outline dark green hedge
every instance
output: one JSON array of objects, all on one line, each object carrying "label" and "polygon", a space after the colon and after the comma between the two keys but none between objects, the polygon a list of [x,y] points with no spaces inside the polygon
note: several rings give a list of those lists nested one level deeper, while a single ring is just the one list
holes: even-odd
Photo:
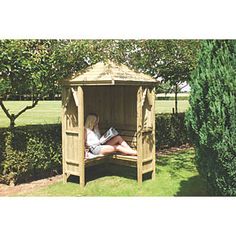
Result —
[{"label": "dark green hedge", "polygon": [[[50,176],[61,173],[62,171],[61,137],[61,124],[55,125],[42,125],[34,126],[16,127],[12,133],[9,129],[0,129],[0,182],[7,183],[14,182],[15,184],[25,182]],[[157,149],[160,149],[179,145],[187,143],[188,141],[186,130],[184,123],[184,114],[180,113],[178,116],[170,114],[161,114],[156,116],[156,141]]]},{"label": "dark green hedge", "polygon": [[183,144],[189,143],[189,141],[187,131],[185,124],[185,115],[184,113],[183,113],[176,114],[160,114],[156,115],[156,145],[158,150],[160,149],[172,147],[177,146],[179,146]]},{"label": "dark green hedge", "polygon": [[55,175],[62,172],[61,161],[61,125],[40,125],[38,126],[28,126],[15,128],[13,132],[8,129],[0,129],[0,182],[7,183],[13,182],[14,184],[19,183]]}]

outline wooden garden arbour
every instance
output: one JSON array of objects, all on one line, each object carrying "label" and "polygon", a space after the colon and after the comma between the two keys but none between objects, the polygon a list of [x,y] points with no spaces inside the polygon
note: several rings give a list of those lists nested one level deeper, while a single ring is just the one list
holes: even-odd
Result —
[{"label": "wooden garden arbour", "polygon": [[[137,175],[138,183],[142,184],[143,174],[151,172],[152,180],[155,176],[155,86],[157,81],[150,76],[140,73],[135,72],[124,65],[119,65],[109,61],[105,63],[100,62],[75,75],[70,78],[63,81],[62,86],[62,143],[63,165],[63,179],[65,183],[70,175],[74,175],[79,176],[81,186],[85,185],[85,167],[105,162],[111,162],[122,165],[133,166],[137,167]],[[112,126],[116,128],[124,139],[128,142],[131,147],[137,149],[138,157],[136,157],[114,154],[107,156],[98,156],[92,159],[84,159],[84,153],[85,149],[84,142],[84,123],[86,118],[89,113],[98,113],[100,120],[99,125],[101,132],[105,131]]]}]

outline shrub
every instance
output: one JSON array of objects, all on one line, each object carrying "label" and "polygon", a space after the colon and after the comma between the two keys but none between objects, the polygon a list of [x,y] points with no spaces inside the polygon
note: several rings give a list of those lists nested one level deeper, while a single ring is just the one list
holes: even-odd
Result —
[{"label": "shrub", "polygon": [[196,159],[199,172],[206,178],[212,190],[215,195],[227,195],[229,196],[236,195],[236,56],[236,42],[228,40],[209,40],[207,41],[202,41],[201,50],[198,66],[194,72],[190,84],[191,88],[190,103],[191,107],[187,114],[187,121],[191,139],[195,146],[196,150]]},{"label": "shrub", "polygon": [[18,183],[50,176],[57,174],[62,172],[61,167],[61,130],[60,125],[42,125],[38,126],[34,126],[18,127],[12,130],[8,129],[2,129],[0,136],[0,142],[1,146],[0,151],[1,158],[0,165],[1,176],[0,181],[7,183],[13,182],[14,183]]},{"label": "shrub", "polygon": [[156,115],[156,143],[157,149],[161,149],[176,146],[180,146],[180,145],[188,143],[189,141],[185,124],[185,114],[183,113],[178,113],[177,115],[175,114],[160,114]]}]

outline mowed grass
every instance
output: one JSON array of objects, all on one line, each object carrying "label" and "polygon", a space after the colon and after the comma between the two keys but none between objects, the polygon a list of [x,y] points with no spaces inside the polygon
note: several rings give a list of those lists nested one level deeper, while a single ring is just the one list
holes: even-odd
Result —
[{"label": "mowed grass", "polygon": [[[30,125],[35,124],[52,124],[59,123],[61,120],[61,101],[39,101],[38,105],[35,108],[28,110],[16,119],[16,126]],[[8,108],[10,112],[16,114],[27,105],[31,105],[31,101],[5,101],[4,103],[7,108]],[[6,116],[4,112],[0,108],[0,127],[8,127],[9,125],[9,120]]]},{"label": "mowed grass", "polygon": [[[20,116],[16,120],[16,126],[30,125],[35,124],[50,124],[59,123],[61,120],[61,101],[40,101],[36,107],[32,109],[27,111]],[[155,108],[156,108],[156,113],[172,113],[172,107],[174,107],[174,100],[157,100]],[[27,105],[31,105],[31,101],[5,101],[4,103],[6,107],[11,111],[9,112],[16,114]],[[0,127],[9,127],[9,120],[6,116],[4,112],[0,108]],[[189,101],[185,100],[178,101],[179,112],[183,112],[187,110],[189,106]]]},{"label": "mowed grass", "polygon": [[[176,107],[175,106],[175,101],[173,100],[156,100],[155,107],[156,113],[172,113],[172,108]],[[189,101],[187,100],[179,100],[178,103],[178,112],[185,112],[189,107]]]},{"label": "mowed grass", "polygon": [[106,166],[102,165],[93,167],[86,169],[86,176],[87,182],[86,186],[83,190],[78,183],[78,178],[71,179],[67,184],[63,184],[62,181],[37,190],[22,194],[18,194],[18,196],[209,196],[205,180],[201,177],[196,169],[194,161],[194,149],[187,149],[187,150],[166,155],[158,156],[156,164],[156,175],[155,180],[147,179],[144,181],[142,187],[138,186],[136,179],[136,169],[122,166]]}]

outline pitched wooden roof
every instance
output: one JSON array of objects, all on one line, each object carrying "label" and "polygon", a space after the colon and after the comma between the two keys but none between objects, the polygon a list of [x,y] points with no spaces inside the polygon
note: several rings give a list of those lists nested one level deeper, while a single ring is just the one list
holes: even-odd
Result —
[{"label": "pitched wooden roof", "polygon": [[104,62],[100,62],[87,68],[87,69],[80,72],[76,74],[70,78],[66,80],[65,80],[63,84],[88,85],[127,85],[150,84],[154,84],[158,83],[158,81],[152,77],[143,73],[138,73],[130,69],[126,66],[122,64],[117,64],[111,61],[109,61],[105,63]]}]

